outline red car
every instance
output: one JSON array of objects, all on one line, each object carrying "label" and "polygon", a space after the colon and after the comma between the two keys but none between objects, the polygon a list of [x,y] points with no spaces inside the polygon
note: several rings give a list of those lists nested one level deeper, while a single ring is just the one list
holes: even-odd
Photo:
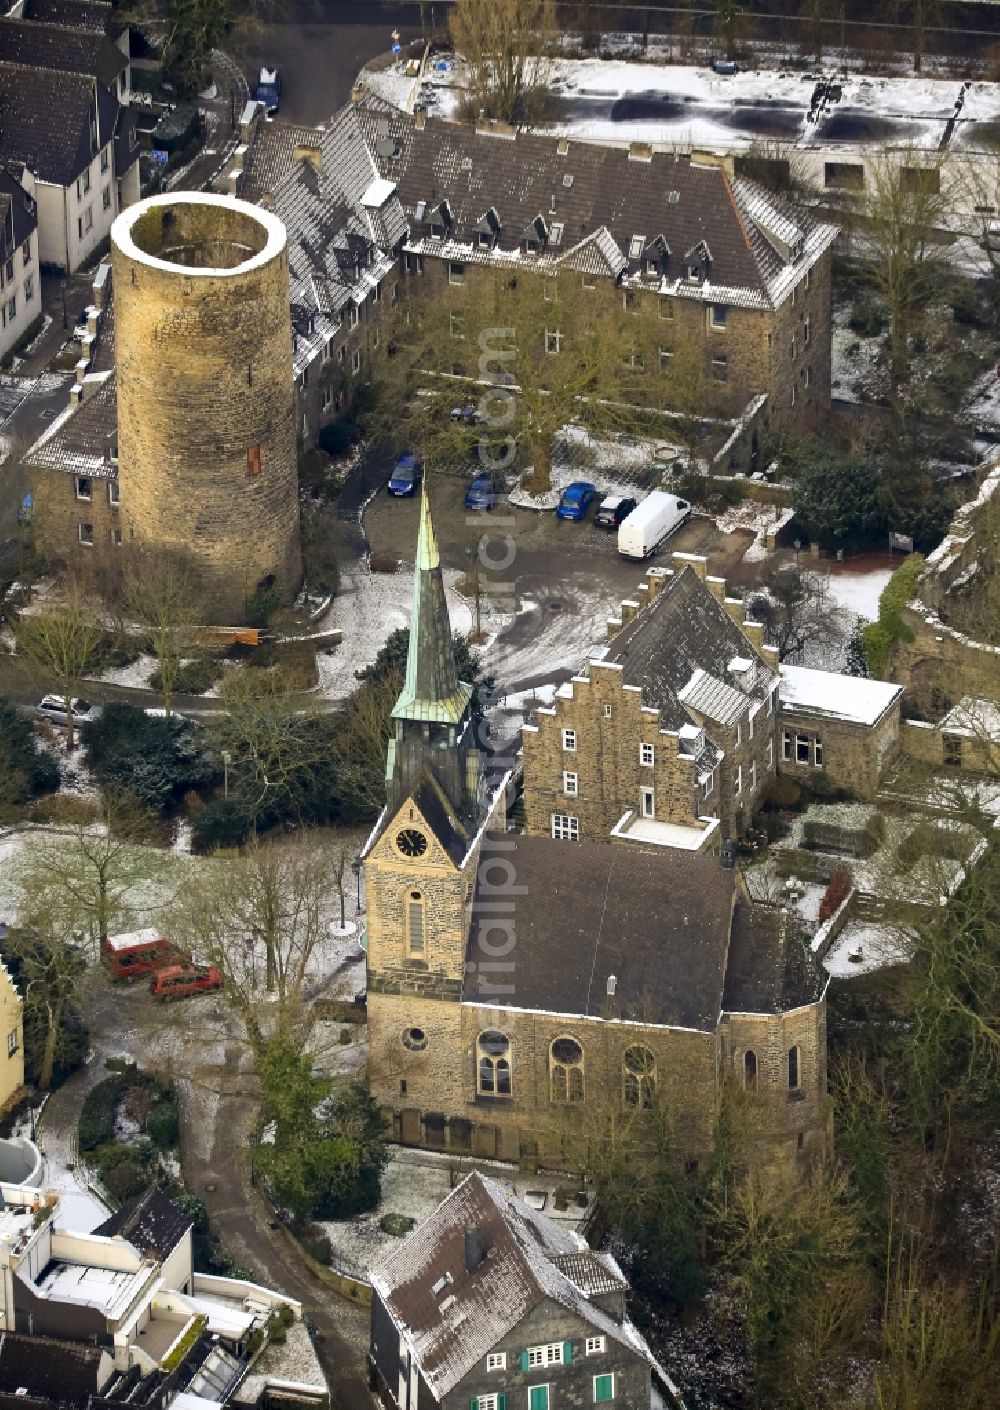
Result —
[{"label": "red car", "polygon": [[150,984],[150,992],[154,998],[164,1002],[184,998],[203,991],[217,990],[223,986],[221,972],[214,966],[186,962],[169,966],[158,971]]}]

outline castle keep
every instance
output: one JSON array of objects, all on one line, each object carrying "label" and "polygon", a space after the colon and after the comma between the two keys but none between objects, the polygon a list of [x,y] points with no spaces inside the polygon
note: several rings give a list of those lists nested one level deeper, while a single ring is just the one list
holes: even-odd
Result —
[{"label": "castle keep", "polygon": [[286,599],[297,589],[301,571],[297,487],[297,435],[285,228],[277,218],[242,201],[196,193],[177,193],[144,201],[120,215],[111,232],[117,352],[118,486],[123,541],[185,555],[200,579],[205,621],[242,623],[255,596],[275,590]]}]

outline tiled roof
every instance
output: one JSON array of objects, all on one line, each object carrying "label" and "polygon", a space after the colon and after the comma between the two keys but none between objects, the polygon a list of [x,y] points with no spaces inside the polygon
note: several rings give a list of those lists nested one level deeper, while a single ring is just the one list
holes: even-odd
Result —
[{"label": "tiled roof", "polygon": [[106,32],[112,13],[113,6],[105,0],[26,0],[23,17],[27,20],[57,24],[80,31]]},{"label": "tiled roof", "polygon": [[556,1267],[563,1273],[582,1291],[589,1296],[628,1290],[628,1283],[618,1266],[611,1257],[588,1250],[558,1255],[552,1260]]},{"label": "tiled roof", "polygon": [[69,185],[92,158],[89,117],[96,82],[91,76],[0,62],[0,148],[5,156],[23,162],[40,180],[61,186]]},{"label": "tiled roof", "polygon": [[117,478],[117,467],[108,458],[107,451],[117,431],[117,408],[116,385],[114,376],[107,376],[101,383],[85,383],[84,401],[78,406],[68,405],[24,456],[31,466],[95,478]]},{"label": "tiled roof", "polygon": [[[382,1257],[372,1270],[372,1285],[412,1350],[436,1398],[445,1397],[492,1348],[542,1302],[550,1299],[575,1314],[597,1334],[603,1334],[652,1365],[654,1360],[639,1332],[628,1322],[620,1324],[593,1302],[556,1262],[567,1255],[586,1256],[587,1246],[578,1235],[524,1205],[499,1184],[474,1170],[403,1243]],[[467,1271],[466,1231],[474,1231],[484,1255],[471,1272]]]},{"label": "tiled roof", "polygon": [[127,56],[101,32],[87,32],[52,24],[2,18],[0,22],[0,60],[36,67],[91,75],[108,88],[113,88],[128,63]]},{"label": "tiled roof", "polygon": [[192,1222],[189,1216],[183,1212],[158,1188],[152,1187],[143,1193],[128,1200],[93,1232],[105,1236],[121,1235],[143,1255],[151,1250],[160,1261],[165,1260],[191,1227]]},{"label": "tiled roof", "polygon": [[30,1394],[70,1404],[86,1404],[88,1397],[99,1390],[98,1374],[105,1350],[83,1343],[9,1332],[0,1332],[0,1392],[16,1392],[23,1387]]},{"label": "tiled roof", "polygon": [[734,657],[752,658],[758,665],[756,682],[750,692],[744,692],[744,705],[764,700],[777,677],[752,646],[743,631],[692,568],[688,566],[673,574],[654,600],[612,640],[602,660],[623,666],[623,684],[639,686],[643,692],[643,703],[661,710],[661,728],[676,730],[691,720],[681,694],[698,669],[733,687],[728,668]]},{"label": "tiled roof", "polygon": [[508,834],[501,839],[505,864],[517,878],[517,894],[505,899],[504,925],[517,930],[517,960],[511,993],[483,989],[481,976],[495,972],[494,937],[496,898],[488,894],[489,872],[474,898],[463,1001],[582,1017],[627,1020],[713,1032],[720,1011],[735,880],[715,856],[645,851],[639,846],[612,846],[598,842],[572,842]]}]

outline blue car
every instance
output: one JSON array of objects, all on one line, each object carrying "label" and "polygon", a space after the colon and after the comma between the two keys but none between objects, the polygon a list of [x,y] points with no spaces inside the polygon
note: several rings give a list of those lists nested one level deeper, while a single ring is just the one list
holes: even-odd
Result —
[{"label": "blue car", "polygon": [[490,472],[482,472],[474,477],[467,491],[464,502],[465,509],[491,511],[505,493],[505,488],[502,482]]},{"label": "blue car", "polygon": [[422,479],[422,465],[419,459],[410,452],[399,457],[387,486],[389,494],[401,497],[414,495],[419,487]]},{"label": "blue car", "polygon": [[596,496],[596,487],[590,482],[580,481],[572,483],[565,488],[556,511],[557,518],[567,520],[578,521],[584,518],[589,507]]}]

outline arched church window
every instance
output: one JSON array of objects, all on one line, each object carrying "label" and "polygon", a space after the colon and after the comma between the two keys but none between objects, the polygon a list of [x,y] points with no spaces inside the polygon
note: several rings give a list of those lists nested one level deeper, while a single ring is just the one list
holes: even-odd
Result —
[{"label": "arched church window", "polygon": [[744,1076],[744,1086],[747,1091],[756,1091],[758,1080],[758,1067],[756,1053],[752,1050],[746,1050],[744,1054],[743,1072]]},{"label": "arched church window", "polygon": [[418,890],[410,890],[406,897],[406,926],[407,950],[409,955],[420,958],[424,956],[426,948],[426,918],[424,895]]},{"label": "arched church window", "polygon": [[496,1030],[489,1030],[480,1034],[477,1043],[477,1090],[480,1095],[507,1097],[512,1096],[511,1044],[506,1035]]},{"label": "arched church window", "polygon": [[798,1046],[793,1046],[788,1050],[787,1063],[788,1086],[790,1090],[797,1090],[800,1085],[800,1073],[799,1050]]},{"label": "arched church window", "polygon": [[550,1044],[550,1101],[559,1103],[580,1102],[584,1099],[584,1053],[581,1045],[572,1037],[564,1036],[556,1039]]},{"label": "arched church window", "polygon": [[637,1044],[626,1049],[623,1059],[623,1094],[625,1105],[640,1109],[652,1109],[656,1083],[656,1063],[655,1056],[649,1048]]}]

